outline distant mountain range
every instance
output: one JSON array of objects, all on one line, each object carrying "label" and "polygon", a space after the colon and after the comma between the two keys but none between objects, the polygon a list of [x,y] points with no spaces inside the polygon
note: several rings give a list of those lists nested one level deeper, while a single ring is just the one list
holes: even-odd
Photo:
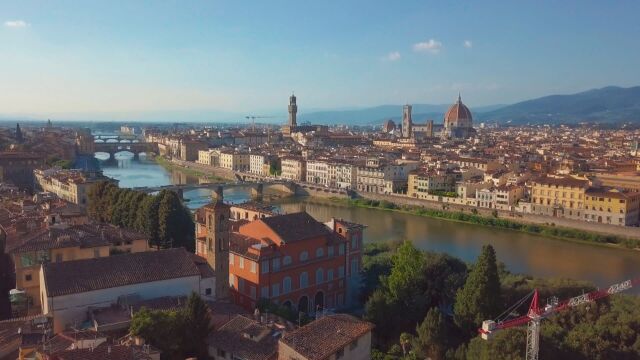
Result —
[{"label": "distant mountain range", "polygon": [[[470,108],[476,121],[522,124],[530,123],[535,124],[547,124],[589,122],[609,123],[620,122],[629,122],[640,123],[640,86],[625,88],[611,86],[568,95],[553,95],[525,101],[510,105],[495,105]],[[300,121],[318,124],[336,124],[369,125],[381,124],[385,119],[401,120],[402,105],[383,105],[375,107],[352,110],[320,111],[299,114]],[[433,119],[435,123],[441,123],[444,115],[450,104],[433,105],[427,104],[413,104],[413,120],[417,123],[422,123],[429,119]]]},{"label": "distant mountain range", "polygon": [[[476,124],[480,122],[491,122],[521,124],[551,124],[584,122],[605,123],[633,122],[640,125],[640,86],[625,88],[610,86],[569,95],[552,95],[508,105],[469,106]],[[0,114],[0,122],[14,123],[18,121],[44,121],[48,118],[57,123],[67,120],[74,120],[128,122],[149,122],[168,123],[172,122],[209,123],[213,122],[236,124],[248,122],[244,114],[217,111],[212,109],[201,110],[146,111],[121,113],[113,112],[80,114],[80,113],[42,115],[18,115]],[[365,125],[379,125],[389,118],[399,123],[402,115],[402,105],[383,105],[369,108],[345,108],[325,110],[311,110],[307,112],[301,107],[298,117],[298,123]],[[437,124],[441,124],[446,111],[451,104],[413,104],[413,119],[415,123],[424,123],[428,120],[433,120]],[[281,111],[268,112],[261,115],[272,115],[267,119],[259,119],[255,122],[283,124],[287,121],[286,108]]]}]

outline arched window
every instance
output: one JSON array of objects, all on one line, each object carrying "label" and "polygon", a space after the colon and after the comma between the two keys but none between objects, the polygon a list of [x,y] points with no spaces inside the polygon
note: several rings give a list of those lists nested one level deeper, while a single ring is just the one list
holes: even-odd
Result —
[{"label": "arched window", "polygon": [[316,271],[316,284],[319,284],[323,282],[324,280],[324,272],[322,268],[318,268]]},{"label": "arched window", "polygon": [[283,293],[285,294],[291,292],[291,278],[287,276],[283,280]]},{"label": "arched window", "polygon": [[324,256],[324,252],[323,248],[319,248],[317,249],[316,250],[316,258],[319,258]]},{"label": "arched window", "polygon": [[306,272],[302,272],[300,275],[300,289],[308,287],[308,273]]},{"label": "arched window", "polygon": [[291,256],[286,256],[284,257],[282,262],[284,266],[290,265],[292,261],[292,260]]},{"label": "arched window", "polygon": [[302,251],[300,254],[299,259],[300,261],[304,261],[308,260],[308,252],[306,251]]}]

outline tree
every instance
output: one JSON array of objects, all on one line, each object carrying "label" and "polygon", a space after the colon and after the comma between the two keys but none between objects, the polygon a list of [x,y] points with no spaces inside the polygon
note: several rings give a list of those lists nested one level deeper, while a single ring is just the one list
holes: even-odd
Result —
[{"label": "tree", "polygon": [[200,359],[206,359],[208,355],[206,339],[212,330],[210,317],[207,305],[197,293],[192,293],[189,297],[185,308],[175,311],[149,310],[144,307],[134,314],[131,321],[130,330],[132,335],[141,337],[150,344],[162,350],[163,358],[174,359],[183,359],[187,357],[196,357]]},{"label": "tree", "polygon": [[160,203],[159,195],[147,197],[144,201],[143,211],[141,213],[141,218],[138,219],[143,231],[148,238],[150,246],[154,246],[158,249],[160,249],[159,226],[159,216],[158,211]]},{"label": "tree", "polygon": [[417,336],[414,341],[414,348],[418,354],[436,360],[443,359],[447,348],[447,344],[450,334],[446,320],[438,308],[431,308],[424,319],[416,329]]},{"label": "tree", "polygon": [[160,197],[160,202],[158,210],[158,224],[159,240],[161,247],[166,248],[176,247],[178,245],[180,234],[176,231],[180,221],[181,221],[179,212],[181,206],[180,201],[175,192],[163,190],[158,196]]},{"label": "tree", "polygon": [[165,357],[169,359],[173,359],[184,358],[184,335],[183,316],[180,311],[149,310],[143,307],[133,315],[130,326],[130,331],[132,335],[140,337],[150,344],[160,349]]},{"label": "tree", "polygon": [[491,245],[484,245],[476,263],[473,267],[465,283],[464,287],[457,292],[454,308],[455,317],[455,321],[458,326],[469,335],[475,334],[476,330],[484,320],[492,319],[500,313],[501,304],[500,283],[495,252]]},{"label": "tree", "polygon": [[421,282],[424,277],[423,271],[424,267],[424,258],[422,253],[417,249],[413,245],[410,241],[405,241],[399,247],[392,258],[392,269],[390,274],[387,279],[386,283],[389,294],[394,300],[406,301],[414,295],[414,291]]},{"label": "tree", "polygon": [[184,315],[185,335],[185,350],[187,356],[195,356],[199,359],[206,359],[208,355],[207,342],[207,338],[212,330],[211,319],[208,308],[206,304],[199,295],[193,292],[188,299],[186,307],[183,311]]}]

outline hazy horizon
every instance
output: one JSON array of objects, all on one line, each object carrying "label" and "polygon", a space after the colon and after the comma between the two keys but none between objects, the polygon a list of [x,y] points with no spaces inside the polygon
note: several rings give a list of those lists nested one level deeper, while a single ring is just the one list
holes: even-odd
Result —
[{"label": "hazy horizon", "polygon": [[639,85],[640,48],[632,46],[640,27],[634,16],[640,11],[640,2],[626,1],[605,4],[598,1],[581,1],[521,3],[494,1],[463,4],[412,0],[390,6],[382,1],[327,2],[302,4],[283,0],[270,2],[237,3],[230,1],[155,4],[151,6],[125,1],[78,3],[68,2],[44,3],[33,1],[7,2],[0,4],[0,79],[0,116],[23,118],[96,119],[161,121],[163,116],[209,116],[214,122],[253,114],[286,116],[287,97],[295,90],[301,116],[316,111],[365,108],[388,104],[451,104],[461,91],[463,99],[471,108],[497,104],[508,104],[552,94],[570,94],[611,85],[625,87]]}]

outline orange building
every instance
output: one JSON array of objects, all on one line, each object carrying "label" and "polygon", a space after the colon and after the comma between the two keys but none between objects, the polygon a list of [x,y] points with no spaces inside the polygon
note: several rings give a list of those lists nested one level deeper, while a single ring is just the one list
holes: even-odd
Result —
[{"label": "orange building", "polygon": [[[229,241],[229,280],[230,294],[234,302],[248,309],[254,309],[260,299],[267,299],[272,302],[305,312],[311,313],[318,309],[346,307],[357,299],[357,294],[362,256],[362,238],[364,226],[341,220],[333,219],[325,224],[317,221],[305,212],[277,215],[257,219],[250,222],[241,221],[237,227],[231,223]],[[206,226],[199,226],[198,242],[203,242],[206,237]],[[197,251],[206,250],[204,244],[196,244]]]}]

